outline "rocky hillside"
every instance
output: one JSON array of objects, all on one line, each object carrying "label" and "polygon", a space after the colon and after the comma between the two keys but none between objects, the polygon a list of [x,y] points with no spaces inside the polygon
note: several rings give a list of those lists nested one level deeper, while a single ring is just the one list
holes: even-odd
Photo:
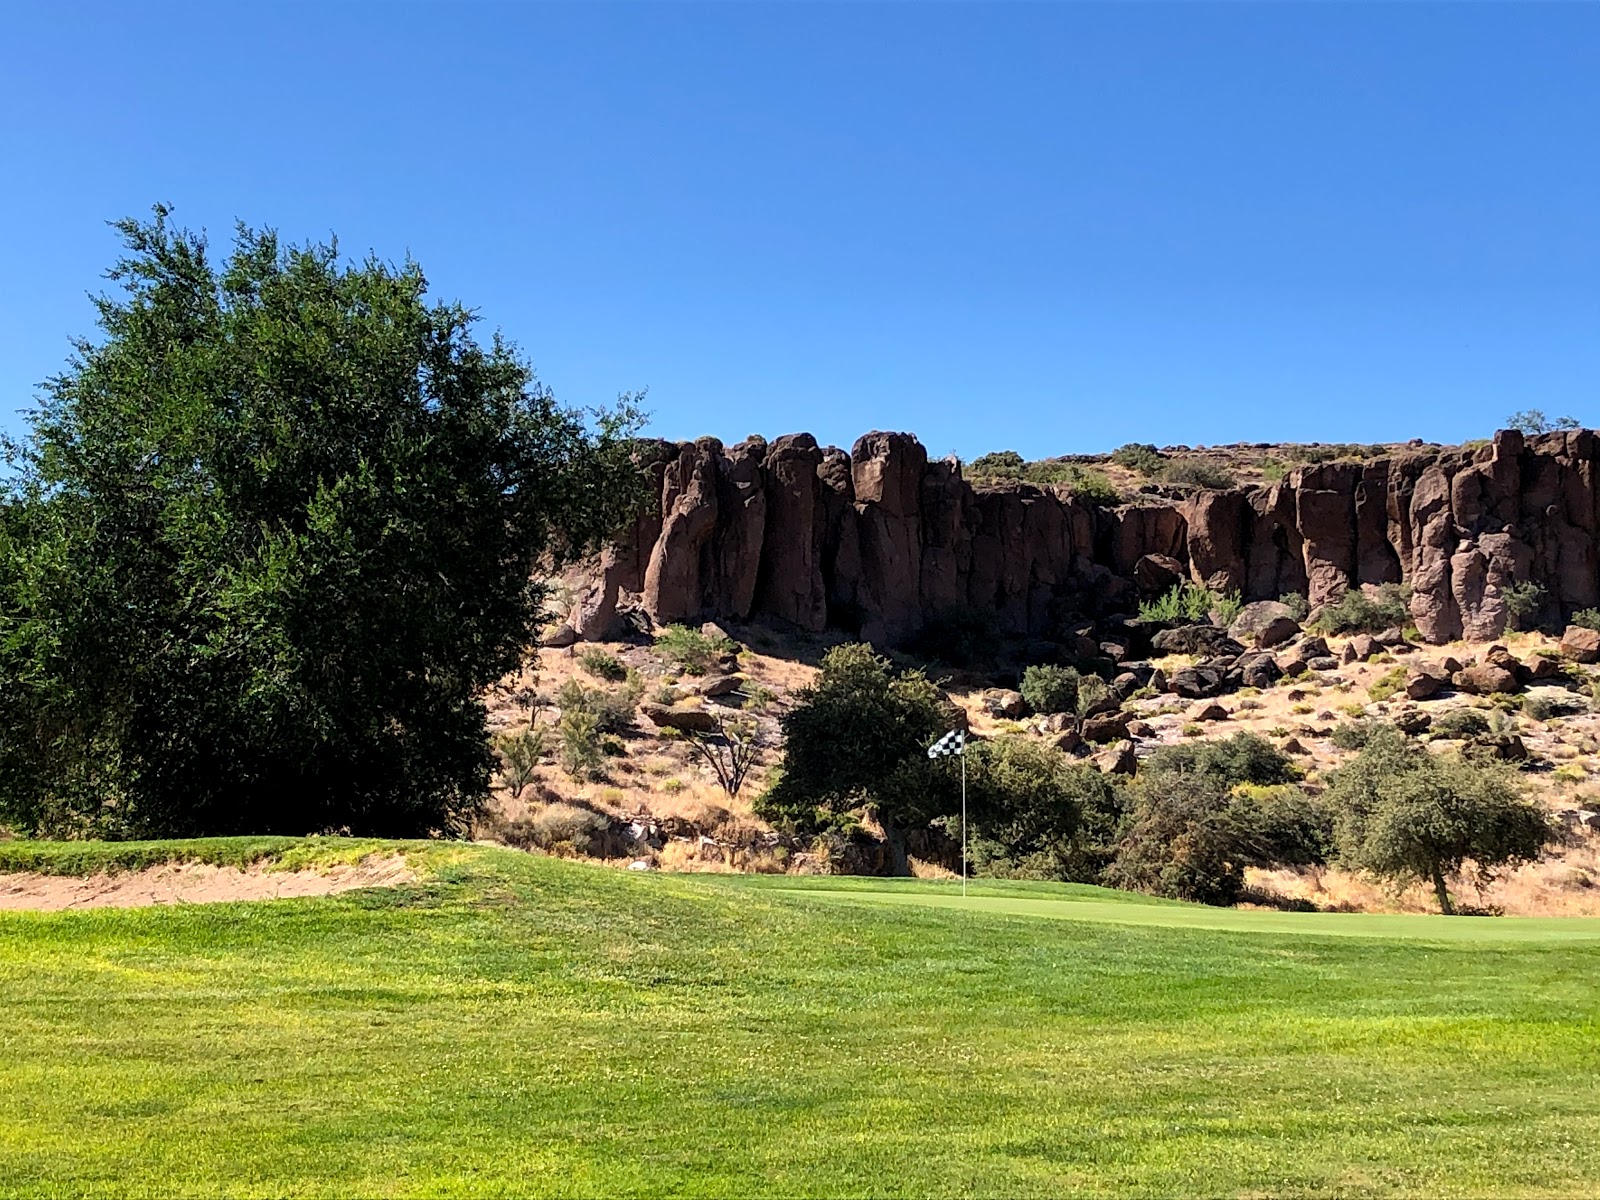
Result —
[{"label": "rocky hillside", "polygon": [[1119,504],[1096,503],[1070,486],[969,482],[955,460],[933,461],[912,434],[871,432],[847,453],[802,433],[726,446],[713,439],[654,445],[649,466],[660,500],[626,539],[573,580],[572,609],[551,644],[613,637],[635,612],[640,628],[680,621],[772,621],[804,631],[837,630],[888,646],[964,612],[991,614],[1004,633],[1053,638],[1083,619],[1128,610],[1182,577],[1249,600],[1304,594],[1315,608],[1360,585],[1407,584],[1412,622],[1425,643],[1494,640],[1507,630],[1507,591],[1517,583],[1538,585],[1543,621],[1555,624],[1600,601],[1596,467],[1600,442],[1587,430],[1529,437],[1506,431],[1479,447],[1395,446],[1376,456],[1303,464],[1278,479],[1226,488],[1151,488]]}]

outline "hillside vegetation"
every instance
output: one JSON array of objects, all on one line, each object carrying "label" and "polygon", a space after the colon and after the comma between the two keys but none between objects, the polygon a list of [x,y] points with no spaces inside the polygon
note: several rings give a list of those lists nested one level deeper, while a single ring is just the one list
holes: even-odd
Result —
[{"label": "hillside vegetation", "polygon": [[[639,874],[474,846],[413,842],[404,848],[423,882],[326,899],[0,917],[0,998],[7,1085],[0,1089],[0,1192],[7,1194],[347,1194],[1056,1195],[1072,1193],[1339,1195],[1592,1195],[1600,1183],[1594,964],[1600,933],[1590,922],[1234,912],[1064,885],[981,883],[964,905],[951,883]],[[308,862],[342,854],[348,844],[328,839],[264,848]],[[182,852],[222,862],[255,861],[263,848],[189,844]],[[86,846],[70,865],[87,871],[128,853]],[[28,867],[34,849],[14,844],[6,866]],[[57,850],[33,859],[68,869]]]}]

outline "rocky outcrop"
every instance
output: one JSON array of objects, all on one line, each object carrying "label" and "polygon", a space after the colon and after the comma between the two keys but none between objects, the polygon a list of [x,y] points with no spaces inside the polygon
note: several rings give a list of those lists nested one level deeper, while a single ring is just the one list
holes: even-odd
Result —
[{"label": "rocky outcrop", "polygon": [[714,439],[649,445],[644,460],[660,498],[623,540],[586,566],[565,623],[578,639],[607,636],[631,607],[650,622],[768,619],[811,632],[835,627],[881,644],[899,643],[941,620],[981,612],[1007,633],[1070,640],[1076,622],[1126,610],[1183,578],[1257,602],[1299,592],[1314,606],[1336,601],[1350,588],[1406,583],[1414,622],[1425,641],[1491,640],[1506,630],[1508,590],[1528,581],[1544,588],[1546,620],[1564,620],[1580,609],[1600,606],[1600,487],[1596,487],[1600,444],[1589,430],[1528,437],[1506,431],[1478,449],[1415,451],[1360,463],[1345,461],[1306,466],[1272,486],[1196,492],[1184,500],[1150,497],[1110,509],[1090,504],[1065,489],[1014,483],[973,487],[954,460],[932,461],[911,434],[869,432],[847,453],[802,433],[726,447]]}]

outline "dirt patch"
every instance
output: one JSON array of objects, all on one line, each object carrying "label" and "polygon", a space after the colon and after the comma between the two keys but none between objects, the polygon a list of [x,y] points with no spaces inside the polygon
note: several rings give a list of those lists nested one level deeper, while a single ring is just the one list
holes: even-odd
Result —
[{"label": "dirt patch", "polygon": [[195,863],[172,863],[137,871],[77,877],[24,873],[0,874],[0,910],[56,911],[92,908],[211,903],[330,895],[361,888],[398,886],[417,880],[402,855],[369,858],[358,865],[336,865],[320,870],[272,871],[259,866],[250,869]]}]

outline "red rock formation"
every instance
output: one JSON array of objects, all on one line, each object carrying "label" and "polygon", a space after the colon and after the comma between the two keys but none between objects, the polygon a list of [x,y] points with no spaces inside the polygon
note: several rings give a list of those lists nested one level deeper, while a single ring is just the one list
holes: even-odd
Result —
[{"label": "red rock formation", "polygon": [[987,610],[1010,633],[1051,636],[1076,619],[1128,608],[1153,581],[1180,570],[1194,580],[1256,601],[1299,591],[1316,604],[1335,600],[1351,587],[1403,582],[1411,588],[1412,617],[1425,640],[1494,639],[1506,628],[1506,590],[1528,580],[1547,589],[1545,615],[1555,620],[1600,603],[1598,440],[1587,430],[1531,437],[1503,432],[1482,449],[1406,453],[1378,460],[1307,465],[1270,487],[1197,492],[1184,502],[1152,499],[1104,510],[1059,489],[1012,483],[974,488],[953,460],[929,462],[923,446],[910,434],[875,432],[862,436],[849,455],[802,433],[725,448],[714,439],[651,446],[648,465],[660,488],[660,505],[592,566],[567,622],[580,638],[597,638],[614,631],[620,607],[635,606],[654,622],[770,618],[812,632],[835,626],[878,642],[901,641],[938,617],[969,609]]}]

